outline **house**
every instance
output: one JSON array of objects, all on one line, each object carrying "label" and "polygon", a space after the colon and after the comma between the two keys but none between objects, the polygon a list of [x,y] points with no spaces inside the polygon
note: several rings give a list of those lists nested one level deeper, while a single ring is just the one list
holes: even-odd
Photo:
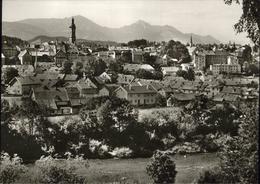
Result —
[{"label": "house", "polygon": [[185,82],[180,88],[180,90],[184,93],[199,93],[199,85],[194,83],[195,82]]},{"label": "house", "polygon": [[174,93],[174,90],[169,86],[163,86],[162,88],[158,90],[158,93],[162,95],[163,97],[168,98],[169,98],[170,95]]},{"label": "house", "polygon": [[144,55],[143,57],[144,53],[143,51],[137,51],[133,50],[132,53],[132,63],[140,63],[138,64],[143,63],[144,59]]},{"label": "house", "polygon": [[179,62],[178,59],[174,58],[171,57],[166,54],[163,56],[162,56],[161,60],[162,58],[162,65],[165,66],[173,65],[174,66]]},{"label": "house", "polygon": [[111,79],[110,75],[105,72],[104,72],[98,76],[104,83],[111,82],[112,79]]},{"label": "house", "polygon": [[31,99],[34,101],[38,104],[47,108],[51,111],[51,114],[60,115],[68,114],[72,114],[72,107],[71,107],[69,98],[67,92],[65,88],[54,88],[48,89],[40,87],[32,90]]},{"label": "house", "polygon": [[28,96],[30,93],[31,89],[41,86],[41,82],[35,78],[31,76],[26,76],[24,77],[16,77],[14,78],[10,81],[6,90],[7,94],[12,95],[17,95]]},{"label": "house", "polygon": [[202,52],[198,52],[196,53],[195,53],[193,57],[194,59],[194,65],[195,69],[200,70],[204,70],[204,69],[206,66],[206,58],[204,53]]},{"label": "house", "polygon": [[188,63],[183,63],[179,66],[181,66],[181,69],[186,71],[191,68],[193,68],[192,64]]},{"label": "house", "polygon": [[80,109],[81,108],[83,104],[82,103],[82,98],[80,96],[80,92],[77,87],[72,87],[73,86],[69,87],[65,87],[66,90],[70,101],[70,104],[72,108],[72,113],[74,114],[78,114]]},{"label": "house", "polygon": [[99,92],[99,96],[112,96],[114,92],[114,91],[120,86],[116,84],[107,84],[103,86],[104,87],[100,89]]},{"label": "house", "polygon": [[55,57],[56,63],[56,65],[61,67],[63,62],[67,61],[67,57],[66,53],[62,50],[60,50],[56,53]]},{"label": "house", "polygon": [[122,74],[118,74],[117,83],[120,85],[125,85],[130,83],[135,79],[134,75],[128,75]]},{"label": "house", "polygon": [[88,98],[92,98],[93,97],[98,96],[98,87],[88,78],[86,79],[82,79],[77,82],[73,86],[77,87],[77,89],[78,89],[80,93],[80,97]]},{"label": "house", "polygon": [[241,101],[241,97],[240,96],[235,94],[231,94],[219,93],[219,94],[213,97],[212,101],[216,103],[217,104],[224,104],[222,103],[227,102],[232,103],[238,107],[239,107],[240,101]]},{"label": "house", "polygon": [[229,73],[241,73],[241,65],[239,64],[212,64],[214,65],[210,65],[210,71],[212,71],[213,75],[218,75],[222,73],[222,72]]},{"label": "house", "polygon": [[221,87],[218,83],[216,83],[212,82],[211,84],[207,85],[203,85],[204,88],[202,89],[202,93],[208,97],[211,98],[220,93]]},{"label": "house", "polygon": [[164,76],[168,75],[172,75],[175,76],[177,71],[181,68],[177,67],[171,66],[173,67],[161,67],[162,72]]},{"label": "house", "polygon": [[192,101],[195,100],[196,95],[192,93],[184,93],[176,92],[172,94],[167,100],[167,104],[168,108],[170,106],[182,106],[182,105],[184,106],[188,104]]},{"label": "house", "polygon": [[114,92],[115,96],[116,96],[119,98],[128,100],[131,104],[136,106],[145,105],[151,105],[155,104],[156,100],[155,98],[156,98],[157,91],[153,89],[150,85],[142,86],[137,86],[129,85],[124,87],[122,86],[121,86],[117,89]]}]

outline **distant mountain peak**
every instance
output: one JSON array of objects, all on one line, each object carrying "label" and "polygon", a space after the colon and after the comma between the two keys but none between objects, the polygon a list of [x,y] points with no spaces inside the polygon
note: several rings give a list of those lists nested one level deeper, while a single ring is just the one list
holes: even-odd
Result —
[{"label": "distant mountain peak", "polygon": [[[11,22],[3,22],[2,30],[3,34],[10,36],[14,36],[25,40],[29,40],[37,36],[41,35],[45,35],[49,37],[64,37],[68,38],[70,35],[70,31],[68,27],[71,21],[70,19],[74,17],[77,28],[76,34],[77,38],[92,40],[106,41],[127,42],[135,39],[139,39],[143,38],[152,41],[168,41],[172,39],[185,43],[189,42],[191,34],[184,33],[172,26],[168,25],[160,26],[162,25],[152,25],[147,22],[143,20],[139,20],[132,24],[123,26],[119,28],[111,28],[96,24],[96,23],[89,19],[81,15],[75,15],[70,17],[61,18],[37,19],[39,18],[31,19],[26,19],[21,21]],[[203,36],[192,33],[194,43],[218,43],[220,42],[211,36]]]}]

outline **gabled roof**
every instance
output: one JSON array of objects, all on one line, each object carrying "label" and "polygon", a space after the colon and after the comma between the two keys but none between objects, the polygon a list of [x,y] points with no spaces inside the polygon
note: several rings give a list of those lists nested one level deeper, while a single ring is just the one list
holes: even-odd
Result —
[{"label": "gabled roof", "polygon": [[61,74],[55,73],[50,73],[46,74],[44,73],[42,74],[37,74],[35,77],[35,79],[42,80],[55,80],[60,78],[60,79],[63,77],[59,75]]},{"label": "gabled roof", "polygon": [[97,86],[88,78],[86,79],[82,79],[80,80],[76,83],[75,83],[77,87],[81,88],[82,89],[97,89]]},{"label": "gabled roof", "polygon": [[223,93],[236,94],[242,94],[244,90],[243,89],[239,87],[225,86],[224,86],[221,92]]},{"label": "gabled roof", "polygon": [[63,80],[68,81],[76,81],[78,77],[78,75],[72,74],[65,74],[65,77],[64,75]]},{"label": "gabled roof", "polygon": [[120,77],[121,79],[121,80],[125,81],[125,77],[127,81],[132,80],[134,80],[135,76],[133,75],[132,75],[118,74],[118,82]]},{"label": "gabled roof", "polygon": [[190,101],[195,99],[196,95],[192,93],[178,93],[174,92],[176,93],[172,94],[170,98],[173,98],[179,101]]},{"label": "gabled roof", "polygon": [[10,80],[10,84],[13,80],[16,80],[22,84],[20,85],[37,85],[41,83],[38,79],[36,79],[32,76],[26,76],[22,77],[15,77],[11,82]]},{"label": "gabled roof", "polygon": [[40,87],[38,88],[33,89],[34,91],[36,101],[37,100],[43,99],[47,99],[51,100],[54,99],[58,99],[62,101],[69,101],[69,98],[67,92],[65,88],[55,88],[47,89]]},{"label": "gabled roof", "polygon": [[119,88],[119,85],[115,84],[107,84],[104,86],[107,90],[108,89],[109,92],[112,93],[118,88]]},{"label": "gabled roof", "polygon": [[224,101],[233,102],[239,99],[240,98],[239,95],[234,94],[230,94],[221,93],[217,94],[216,96],[214,96],[212,100],[216,102],[222,102]]},{"label": "gabled roof", "polygon": [[135,86],[129,85],[127,86],[121,88],[123,88],[128,92],[126,93],[133,94],[141,94],[152,93],[156,93],[156,90],[154,89],[150,86],[149,85],[145,86]]}]

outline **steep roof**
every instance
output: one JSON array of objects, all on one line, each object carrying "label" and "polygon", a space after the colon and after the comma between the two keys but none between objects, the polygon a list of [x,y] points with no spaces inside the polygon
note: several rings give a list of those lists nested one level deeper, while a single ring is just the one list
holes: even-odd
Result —
[{"label": "steep roof", "polygon": [[23,85],[36,85],[42,83],[37,79],[36,79],[32,76],[25,76],[23,77],[15,77],[14,79],[20,82],[22,86]]},{"label": "steep roof", "polygon": [[173,93],[175,94],[171,95],[171,98],[173,98],[179,101],[190,101],[194,99],[195,99],[195,97],[196,95],[192,93]]},{"label": "steep roof", "polygon": [[75,83],[77,87],[79,87],[83,89],[93,89],[93,88],[97,89],[97,86],[88,78],[86,79],[82,79],[80,80],[76,83]]},{"label": "steep roof", "polygon": [[114,92],[118,87],[119,89],[119,85],[115,84],[106,84],[104,87],[108,89],[110,93]]},{"label": "steep roof", "polygon": [[156,90],[152,88],[152,87],[148,85],[144,86],[135,86],[130,85],[123,87],[129,94],[139,94],[152,93],[156,93]]}]

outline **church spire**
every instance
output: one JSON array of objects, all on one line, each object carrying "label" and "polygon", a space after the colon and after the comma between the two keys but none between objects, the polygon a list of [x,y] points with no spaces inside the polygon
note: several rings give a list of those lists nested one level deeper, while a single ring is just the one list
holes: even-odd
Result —
[{"label": "church spire", "polygon": [[194,46],[193,45],[192,35],[191,33],[190,42],[190,47]]},{"label": "church spire", "polygon": [[68,28],[71,28],[71,41],[74,45],[75,44],[76,38],[76,27],[74,22],[74,18],[72,18],[72,22],[70,27]]}]

